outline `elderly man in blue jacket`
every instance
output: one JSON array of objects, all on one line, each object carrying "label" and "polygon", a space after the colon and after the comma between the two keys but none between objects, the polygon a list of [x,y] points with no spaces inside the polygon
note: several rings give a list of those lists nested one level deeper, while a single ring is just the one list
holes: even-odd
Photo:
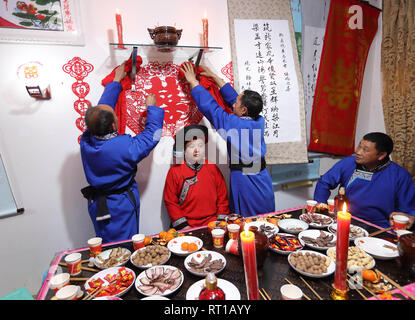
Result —
[{"label": "elderly man in blue jacket", "polygon": [[163,124],[164,110],[156,106],[156,100],[154,94],[150,94],[145,98],[148,112],[145,129],[140,133],[134,136],[128,134],[118,135],[118,119],[114,111],[122,87],[120,81],[126,76],[125,62],[116,69],[113,81],[107,84],[97,106],[88,108],[85,117],[87,129],[83,134],[80,141],[81,154],[84,170],[89,186],[81,190],[83,194],[88,200],[88,210],[93,223],[96,235],[103,238],[103,242],[109,242],[129,239],[139,231],[140,198],[139,191],[135,178],[138,163],[147,156],[160,140]]}]

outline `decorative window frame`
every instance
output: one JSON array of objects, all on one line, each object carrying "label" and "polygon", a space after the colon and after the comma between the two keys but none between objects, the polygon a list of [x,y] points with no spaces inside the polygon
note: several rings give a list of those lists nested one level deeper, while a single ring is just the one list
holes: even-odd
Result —
[{"label": "decorative window frame", "polygon": [[37,44],[69,45],[80,46],[84,46],[84,38],[82,28],[80,10],[80,4],[79,0],[61,0],[61,6],[62,6],[64,30],[63,31],[41,30],[0,27],[0,43],[8,43]]}]

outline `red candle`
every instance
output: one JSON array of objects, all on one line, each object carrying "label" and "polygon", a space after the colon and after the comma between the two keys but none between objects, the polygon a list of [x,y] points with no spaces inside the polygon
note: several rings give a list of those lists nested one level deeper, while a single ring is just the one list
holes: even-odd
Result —
[{"label": "red candle", "polygon": [[349,236],[350,223],[351,219],[351,214],[347,210],[346,203],[343,206],[343,211],[339,211],[337,214],[337,232],[336,255],[336,259],[335,280],[334,285],[335,289],[343,291],[347,291],[347,260],[348,256]]},{"label": "red candle", "polygon": [[244,266],[247,294],[248,300],[259,300],[258,282],[256,261],[255,240],[255,236],[253,232],[249,231],[245,227],[245,231],[241,232],[240,234],[242,249]]},{"label": "red candle", "polygon": [[202,20],[203,30],[202,36],[203,44],[202,42],[203,47],[208,47],[208,20],[206,16],[206,11]]},{"label": "red candle", "polygon": [[123,44],[123,36],[122,21],[121,14],[120,14],[118,9],[116,9],[116,14],[115,14],[117,30],[118,38],[118,44],[117,48],[123,49],[127,49],[126,48]]}]

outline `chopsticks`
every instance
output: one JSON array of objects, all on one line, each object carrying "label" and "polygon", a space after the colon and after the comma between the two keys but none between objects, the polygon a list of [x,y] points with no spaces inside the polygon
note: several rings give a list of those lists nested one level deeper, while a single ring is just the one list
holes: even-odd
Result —
[{"label": "chopsticks", "polygon": [[300,276],[300,278],[307,286],[319,299],[319,300],[323,300],[321,296],[319,295],[318,294],[303,278],[303,277]]},{"label": "chopsticks", "polygon": [[[88,267],[85,267],[81,266],[81,270],[83,270],[95,272],[100,272],[101,270],[96,269]],[[67,267],[67,264],[63,262],[59,262],[59,265]]]},{"label": "chopsticks", "polygon": [[382,229],[369,234],[369,237],[373,237],[374,236],[390,230],[394,228],[393,227],[389,227],[389,228]]},{"label": "chopsticks", "polygon": [[[346,275],[350,278],[353,278],[354,282],[355,281],[360,285],[373,296],[377,299],[380,300],[378,296],[372,291],[363,284],[363,280],[362,282],[358,281],[357,280],[357,279],[348,274]],[[357,287],[356,290],[358,290]]]},{"label": "chopsticks", "polygon": [[377,269],[375,267],[375,271],[379,272],[380,275],[386,280],[391,283],[397,288],[407,295],[413,300],[415,300],[415,296],[409,292],[393,280]]},{"label": "chopsticks", "polygon": [[362,296],[364,300],[367,300],[367,297],[364,295],[363,294],[360,290],[347,279],[347,283],[349,284],[349,288],[355,287],[353,288]]},{"label": "chopsticks", "polygon": [[259,291],[260,294],[264,300],[272,300],[265,290],[266,289],[262,288],[263,292],[263,294],[260,289]]},{"label": "chopsticks", "polygon": [[[307,296],[307,295],[303,293],[303,295],[307,300],[311,300],[311,298]],[[295,285],[293,283],[286,278],[284,278],[286,282],[288,282],[290,284]]]},{"label": "chopsticks", "polygon": [[89,294],[82,299],[83,300],[90,300],[92,299],[102,291],[104,289],[101,287],[96,288],[93,292],[87,293]]}]

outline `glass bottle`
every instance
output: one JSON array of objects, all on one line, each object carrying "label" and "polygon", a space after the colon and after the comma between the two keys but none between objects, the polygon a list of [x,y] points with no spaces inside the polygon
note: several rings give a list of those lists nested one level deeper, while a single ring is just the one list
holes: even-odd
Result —
[{"label": "glass bottle", "polygon": [[205,279],[205,286],[201,291],[199,295],[199,300],[225,300],[225,294],[223,290],[217,286],[217,279],[214,273],[208,273],[208,274]]},{"label": "glass bottle", "polygon": [[349,205],[349,200],[347,196],[345,194],[345,188],[340,186],[338,194],[336,195],[334,199],[335,205],[335,213],[337,214],[338,211],[342,211],[344,203],[346,203],[347,209],[350,210]]}]

